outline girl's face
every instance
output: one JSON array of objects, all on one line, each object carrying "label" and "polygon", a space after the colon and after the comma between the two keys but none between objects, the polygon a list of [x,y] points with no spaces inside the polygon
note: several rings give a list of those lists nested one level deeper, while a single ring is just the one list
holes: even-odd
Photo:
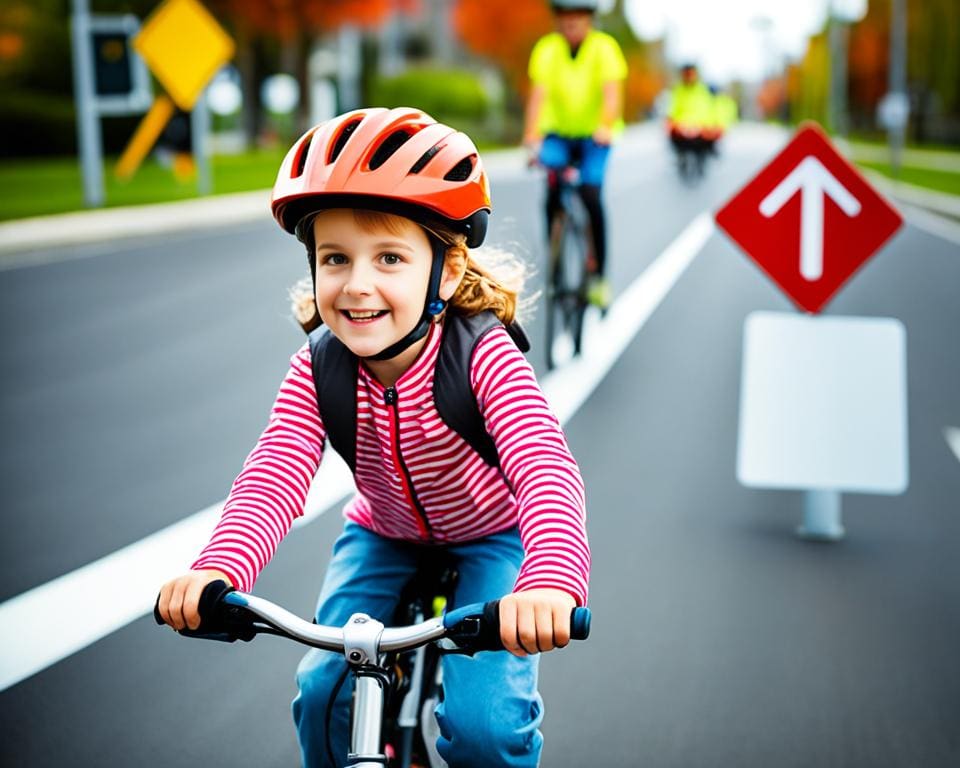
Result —
[{"label": "girl's face", "polygon": [[[432,259],[431,245],[424,230],[412,221],[398,216],[360,215],[360,222],[352,209],[333,209],[319,213],[313,222],[316,265],[316,301],[320,316],[333,333],[358,357],[370,357],[401,339],[415,327],[423,313]],[[386,386],[390,386],[415,359],[426,340],[422,339],[393,359],[385,361],[367,361],[368,366]],[[440,292],[441,298],[449,301],[460,279],[445,266]]]}]

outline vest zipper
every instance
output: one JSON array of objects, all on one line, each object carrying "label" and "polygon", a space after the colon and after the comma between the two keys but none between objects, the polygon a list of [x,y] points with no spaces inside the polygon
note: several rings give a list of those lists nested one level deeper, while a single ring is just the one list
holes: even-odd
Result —
[{"label": "vest zipper", "polygon": [[393,417],[391,421],[391,439],[395,464],[398,468],[403,486],[408,499],[415,511],[418,527],[422,536],[429,541],[433,540],[432,527],[414,489],[412,478],[402,456],[400,448],[400,432],[398,394],[394,387],[388,387],[384,392],[384,402],[393,412]]}]

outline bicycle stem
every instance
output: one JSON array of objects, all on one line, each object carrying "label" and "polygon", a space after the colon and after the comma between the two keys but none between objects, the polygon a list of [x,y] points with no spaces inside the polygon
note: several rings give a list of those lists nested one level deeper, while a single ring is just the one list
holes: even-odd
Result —
[{"label": "bicycle stem", "polygon": [[381,750],[381,730],[384,700],[383,675],[365,673],[363,670],[358,670],[355,677],[354,706],[353,726],[351,736],[351,747],[347,763],[350,768],[383,768],[386,763],[386,757]]}]

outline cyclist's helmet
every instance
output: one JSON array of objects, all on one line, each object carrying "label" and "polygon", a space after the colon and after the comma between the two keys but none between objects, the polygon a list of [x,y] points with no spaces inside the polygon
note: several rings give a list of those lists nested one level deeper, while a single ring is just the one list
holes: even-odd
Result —
[{"label": "cyclist's helmet", "polygon": [[422,223],[439,220],[466,237],[469,248],[482,244],[491,207],[488,181],[476,147],[468,136],[435,120],[422,111],[408,108],[371,108],[351,111],[312,128],[296,141],[283,160],[273,191],[271,207],[275,218],[285,230],[305,239],[305,219],[320,210],[338,207],[360,207],[400,214]]},{"label": "cyclist's helmet", "polygon": [[[467,247],[477,247],[484,241],[491,205],[488,181],[477,149],[468,136],[434,120],[424,112],[409,108],[371,108],[351,111],[312,128],[293,144],[281,165],[273,191],[271,207],[278,224],[306,244],[312,274],[315,269],[312,241],[312,219],[317,212],[333,208],[362,208],[401,215],[427,226],[438,221],[465,236]],[[432,318],[443,311],[445,304],[438,295],[447,246],[427,231],[434,253],[425,305],[420,321],[404,338],[371,357],[376,360],[390,359],[427,334]]]},{"label": "cyclist's helmet", "polygon": [[555,12],[560,11],[579,11],[596,12],[599,4],[598,0],[550,0],[551,9]]}]

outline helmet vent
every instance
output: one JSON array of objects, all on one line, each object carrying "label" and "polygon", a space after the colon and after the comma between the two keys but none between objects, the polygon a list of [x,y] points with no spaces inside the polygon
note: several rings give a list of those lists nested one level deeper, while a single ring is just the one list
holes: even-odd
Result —
[{"label": "helmet vent", "polygon": [[448,181],[464,181],[468,179],[473,170],[473,156],[469,156],[458,162],[443,178]]},{"label": "helmet vent", "polygon": [[411,136],[408,132],[399,130],[388,135],[380,145],[370,160],[369,165],[370,170],[375,170],[385,163]]},{"label": "helmet vent", "polygon": [[359,125],[363,118],[360,118],[345,125],[334,143],[327,160],[328,164],[334,162],[341,152],[350,136]]},{"label": "helmet vent", "polygon": [[440,145],[435,145],[426,151],[416,162],[411,168],[409,172],[412,174],[418,174],[436,154],[440,151]]},{"label": "helmet vent", "polygon": [[299,147],[293,167],[291,178],[298,178],[303,174],[306,162],[307,154],[313,138],[312,131],[302,142]]}]

